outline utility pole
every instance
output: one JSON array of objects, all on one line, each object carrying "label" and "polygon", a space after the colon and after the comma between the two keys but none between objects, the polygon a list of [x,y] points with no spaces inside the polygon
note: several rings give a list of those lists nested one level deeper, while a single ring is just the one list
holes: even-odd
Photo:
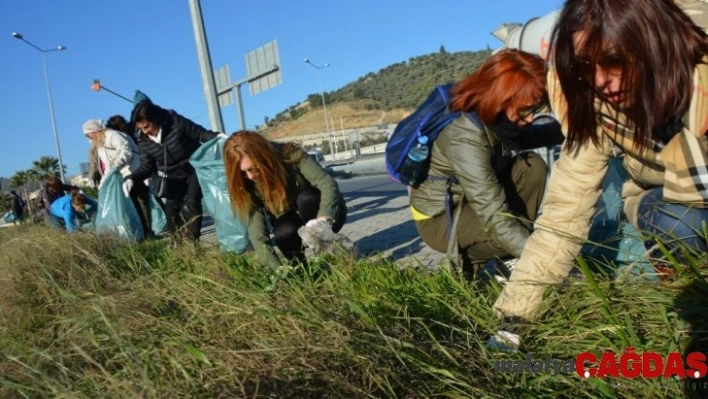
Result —
[{"label": "utility pole", "polygon": [[218,103],[216,86],[214,80],[209,50],[202,17],[200,2],[199,0],[189,0],[190,10],[197,48],[197,52],[202,76],[204,93],[207,103],[212,130],[218,132],[225,132],[221,111]]}]

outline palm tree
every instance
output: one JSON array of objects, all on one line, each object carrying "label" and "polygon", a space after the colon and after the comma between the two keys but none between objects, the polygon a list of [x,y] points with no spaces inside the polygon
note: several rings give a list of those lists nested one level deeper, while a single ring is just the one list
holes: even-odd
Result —
[{"label": "palm tree", "polygon": [[22,187],[28,208],[29,215],[32,213],[31,201],[29,196],[28,185],[30,182],[39,180],[40,175],[37,171],[33,169],[28,170],[16,172],[12,177],[10,183],[10,187],[20,189],[18,188]]},{"label": "palm tree", "polygon": [[[58,159],[50,156],[43,156],[38,160],[33,162],[33,169],[38,172],[42,176],[49,176],[60,177],[59,164]],[[66,170],[65,165],[62,169]]]},{"label": "palm tree", "polygon": [[3,214],[9,210],[13,210],[13,198],[10,194],[2,192],[1,194],[0,192],[0,210],[1,208]]}]

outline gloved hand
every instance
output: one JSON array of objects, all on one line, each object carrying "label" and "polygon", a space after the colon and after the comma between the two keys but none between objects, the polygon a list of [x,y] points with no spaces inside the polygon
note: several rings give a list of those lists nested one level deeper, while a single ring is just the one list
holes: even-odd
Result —
[{"label": "gloved hand", "polygon": [[124,195],[127,197],[130,197],[130,192],[132,189],[134,185],[134,183],[132,179],[126,179],[124,182],[122,187]]},{"label": "gloved hand", "polygon": [[230,137],[224,133],[219,133],[216,137],[220,138],[227,139]]},{"label": "gloved hand", "polygon": [[333,232],[330,224],[322,218],[316,218],[318,219],[313,219],[307,222],[305,226],[312,234],[315,237],[323,241],[330,242],[334,240],[334,232]]}]

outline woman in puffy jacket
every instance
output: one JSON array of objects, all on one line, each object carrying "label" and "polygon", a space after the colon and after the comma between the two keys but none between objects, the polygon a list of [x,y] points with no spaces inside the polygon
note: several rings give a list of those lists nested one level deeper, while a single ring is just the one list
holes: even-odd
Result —
[{"label": "woman in puffy jacket", "polygon": [[280,266],[281,262],[270,243],[270,233],[267,228],[266,215],[270,218],[276,244],[288,261],[295,260],[305,263],[302,240],[298,234],[298,229],[306,224],[338,233],[346,221],[347,208],[336,182],[323,168],[294,143],[273,143],[256,132],[242,131],[232,135],[224,144],[224,160],[229,194],[234,211],[247,221],[249,239],[260,261],[271,266]]},{"label": "woman in puffy jacket", "polygon": [[[83,132],[85,136],[96,150],[98,157],[98,171],[101,176],[98,188],[102,187],[105,177],[111,169],[117,169],[124,178],[132,174],[140,165],[140,158],[137,146],[132,139],[122,132],[106,128],[100,120],[90,119],[83,124]],[[151,225],[151,216],[149,206],[149,191],[143,181],[137,181],[128,194],[136,208],[142,224],[145,237],[153,236]]]},{"label": "woman in puffy jacket", "polygon": [[542,214],[509,281],[493,307],[503,320],[502,328],[490,341],[490,345],[503,344],[510,349],[519,346],[518,324],[537,318],[546,286],[559,283],[568,275],[588,233],[609,159],[621,151],[630,178],[623,187],[624,207],[629,221],[650,239],[644,242],[654,263],[670,267],[662,251],[651,251],[657,240],[680,260],[686,253],[703,254],[708,250],[704,231],[708,215],[708,42],[706,34],[671,0],[568,0],[561,12],[551,41],[552,67],[548,79],[550,103],[566,135],[566,142],[551,176]]},{"label": "woman in puffy jacket", "polygon": [[[174,234],[182,229],[177,219],[183,206],[185,207],[186,238],[193,242],[197,242],[201,234],[202,214],[202,191],[195,171],[188,160],[201,144],[219,135],[218,133],[210,131],[173,111],[164,109],[147,99],[138,103],[132,112],[131,123],[138,131],[137,140],[140,156],[140,166],[125,178],[124,191],[130,191],[134,185],[147,178],[151,178],[151,186],[160,181],[164,176],[167,190],[160,195],[154,189],[152,194],[165,199],[165,210],[168,231]],[[179,240],[180,236],[176,234],[174,244]]]},{"label": "woman in puffy jacket", "polygon": [[504,50],[492,56],[475,72],[453,86],[448,107],[451,111],[462,111],[461,115],[442,130],[432,146],[428,178],[418,187],[411,190],[411,208],[418,232],[427,245],[454,258],[460,256],[463,271],[471,275],[487,260],[496,258],[507,259],[519,257],[531,232],[544,192],[548,168],[539,155],[524,151],[513,157],[511,152],[559,144],[563,140],[558,123],[532,125],[534,114],[547,103],[545,84],[545,63],[540,57],[516,50]]}]

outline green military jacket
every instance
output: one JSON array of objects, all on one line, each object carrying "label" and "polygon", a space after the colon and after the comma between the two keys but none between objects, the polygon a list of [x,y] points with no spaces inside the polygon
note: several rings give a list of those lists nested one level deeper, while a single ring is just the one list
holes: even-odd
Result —
[{"label": "green military jacket", "polygon": [[[432,148],[429,175],[445,177],[455,176],[458,183],[452,185],[454,208],[457,208],[464,197],[464,206],[468,206],[477,217],[478,224],[463,227],[472,230],[474,235],[479,235],[480,241],[495,240],[510,254],[515,257],[519,257],[529,234],[528,230],[516,219],[510,215],[504,190],[497,178],[497,174],[510,159],[510,155],[497,136],[490,130],[473,123],[466,115],[462,115],[441,131]],[[443,179],[429,179],[411,191],[411,206],[414,219],[418,221],[437,216],[445,212],[445,202],[448,183]]]},{"label": "green military jacket", "polygon": [[289,209],[280,214],[274,215],[266,210],[261,194],[256,185],[249,185],[249,191],[254,201],[254,207],[250,210],[247,221],[249,240],[256,253],[259,260],[271,266],[282,265],[270,243],[270,234],[266,224],[265,213],[268,212],[270,219],[277,219],[285,213],[296,208],[297,193],[303,188],[312,186],[320,190],[321,196],[318,217],[325,216],[335,219],[337,209],[345,202],[334,178],[327,173],[319,164],[302,151],[296,151],[292,156],[292,161],[302,156],[299,162],[287,166],[288,170],[288,199],[290,203]]}]

